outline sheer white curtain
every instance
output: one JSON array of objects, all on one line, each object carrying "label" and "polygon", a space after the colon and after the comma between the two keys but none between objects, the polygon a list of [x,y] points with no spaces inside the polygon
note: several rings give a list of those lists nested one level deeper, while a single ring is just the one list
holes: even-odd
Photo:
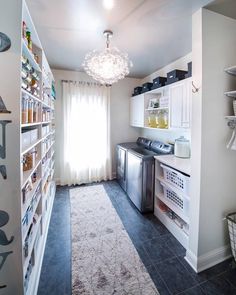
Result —
[{"label": "sheer white curtain", "polygon": [[62,114],[60,130],[61,130],[60,141],[60,180],[62,185],[69,184],[67,185],[89,183],[95,181],[107,180],[112,178],[111,167],[110,127],[110,88],[93,83],[81,82],[66,82],[62,81]]}]

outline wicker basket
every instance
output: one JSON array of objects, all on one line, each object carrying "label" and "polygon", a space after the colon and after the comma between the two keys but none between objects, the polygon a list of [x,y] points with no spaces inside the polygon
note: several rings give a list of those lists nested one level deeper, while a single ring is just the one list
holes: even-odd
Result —
[{"label": "wicker basket", "polygon": [[227,222],[228,220],[228,225],[230,240],[231,248],[234,259],[236,262],[236,212],[229,214],[226,216]]}]

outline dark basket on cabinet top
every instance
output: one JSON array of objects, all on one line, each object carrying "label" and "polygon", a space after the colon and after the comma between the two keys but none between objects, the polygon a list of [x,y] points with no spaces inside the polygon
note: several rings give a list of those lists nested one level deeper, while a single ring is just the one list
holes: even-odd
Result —
[{"label": "dark basket on cabinet top", "polygon": [[192,76],[192,62],[189,62],[188,65],[188,71],[186,75],[185,73],[185,78],[188,78]]},{"label": "dark basket on cabinet top", "polygon": [[152,90],[156,89],[160,87],[165,86],[165,81],[166,83],[167,79],[166,77],[159,77],[161,76],[158,77],[154,79],[153,78],[153,83]]},{"label": "dark basket on cabinet top", "polygon": [[172,71],[167,73],[167,82],[164,84],[166,85],[179,81],[185,79],[185,75],[187,74],[187,71],[182,70],[178,70],[176,69]]},{"label": "dark basket on cabinet top", "polygon": [[141,94],[142,90],[142,88],[143,87],[139,86],[134,88],[134,92],[133,92],[132,96],[135,96]]},{"label": "dark basket on cabinet top", "polygon": [[144,93],[151,90],[153,85],[153,83],[147,82],[148,83],[144,83],[142,86],[142,90],[141,93]]}]

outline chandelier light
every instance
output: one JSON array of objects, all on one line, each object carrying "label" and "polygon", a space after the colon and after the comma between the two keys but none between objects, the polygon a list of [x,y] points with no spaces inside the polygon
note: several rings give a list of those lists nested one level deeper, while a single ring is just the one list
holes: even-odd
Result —
[{"label": "chandelier light", "polygon": [[106,47],[104,51],[100,51],[94,50],[86,55],[84,60],[83,67],[87,74],[91,76],[102,84],[110,85],[114,83],[128,75],[131,67],[132,67],[132,63],[129,59],[127,54],[120,51],[114,47],[110,47],[110,39],[113,35],[113,31],[107,30],[103,33],[106,38]]}]

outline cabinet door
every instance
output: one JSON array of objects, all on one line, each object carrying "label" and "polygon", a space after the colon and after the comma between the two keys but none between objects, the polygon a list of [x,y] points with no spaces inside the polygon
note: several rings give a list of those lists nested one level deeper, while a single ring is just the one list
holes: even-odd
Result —
[{"label": "cabinet door", "polygon": [[169,92],[170,90],[170,127],[173,128],[190,128],[191,114],[191,99],[192,95],[191,88],[191,83],[190,79],[189,79],[177,83],[173,85],[170,85]]},{"label": "cabinet door", "polygon": [[183,83],[179,83],[175,85],[171,85],[169,88],[170,100],[170,128],[181,128],[182,126],[182,105],[184,93],[184,85]]},{"label": "cabinet door", "polygon": [[140,127],[144,127],[144,95],[137,95],[139,96],[132,97],[130,100],[130,125],[133,126]]},{"label": "cabinet door", "polygon": [[185,81],[184,93],[183,100],[182,105],[183,103],[182,114],[182,127],[185,128],[190,128],[191,118],[191,109],[192,93],[192,89],[191,80],[189,79]]}]

